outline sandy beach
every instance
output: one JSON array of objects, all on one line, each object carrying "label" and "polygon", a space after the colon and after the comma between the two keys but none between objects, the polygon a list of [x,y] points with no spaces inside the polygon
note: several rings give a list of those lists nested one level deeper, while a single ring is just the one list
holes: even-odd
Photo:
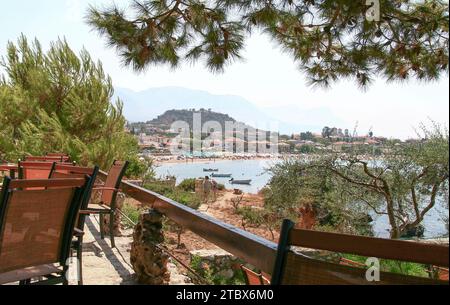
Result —
[{"label": "sandy beach", "polygon": [[205,163],[217,163],[227,161],[233,161],[254,160],[267,161],[274,160],[278,160],[289,156],[285,155],[279,155],[275,156],[256,156],[250,157],[244,156],[246,157],[236,156],[229,157],[211,158],[190,158],[179,160],[176,156],[172,156],[162,157],[158,156],[152,157],[156,166],[166,164],[182,164]]}]

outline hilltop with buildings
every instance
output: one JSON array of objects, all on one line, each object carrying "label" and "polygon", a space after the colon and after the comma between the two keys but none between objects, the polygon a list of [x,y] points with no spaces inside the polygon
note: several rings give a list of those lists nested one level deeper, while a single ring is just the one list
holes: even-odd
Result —
[{"label": "hilltop with buildings", "polygon": [[[272,147],[272,152],[287,153],[301,153],[306,154],[313,153],[323,150],[339,152],[344,152],[356,149],[362,153],[382,154],[383,144],[389,139],[377,136],[370,130],[366,135],[358,135],[355,131],[351,132],[347,129],[343,129],[335,127],[324,127],[321,133],[301,132],[289,135],[282,135],[276,132],[270,132],[258,129],[236,120],[227,114],[215,112],[210,109],[186,109],[182,110],[169,110],[152,120],[146,122],[128,123],[127,129],[138,138],[141,149],[156,153],[169,153],[171,145],[180,145],[173,140],[180,135],[181,128],[173,128],[173,124],[177,122],[185,122],[190,131],[183,141],[193,142],[192,131],[194,127],[194,114],[201,120],[201,146],[206,151],[220,151],[224,150],[237,152],[239,147],[244,152],[249,152],[249,147],[252,145],[269,149],[272,144],[276,138],[276,147]],[[232,126],[232,130],[227,130],[227,125]]]},{"label": "hilltop with buildings", "polygon": [[[272,139],[278,139],[278,133],[258,129],[244,123],[238,121],[226,114],[215,112],[210,109],[185,109],[183,110],[170,110],[150,121],[134,123],[129,123],[128,128],[130,132],[138,137],[141,148],[153,150],[161,152],[167,152],[171,145],[178,145],[178,143],[173,143],[175,138],[184,132],[184,142],[194,141],[194,132],[195,128],[201,128],[198,132],[198,138],[202,143],[202,147],[212,150],[221,151],[222,149],[235,150],[239,147],[243,150],[248,150],[248,144],[268,145]],[[173,123],[182,122],[181,125],[186,124],[185,128],[181,128],[179,124],[174,127]],[[194,125],[194,117],[199,119]],[[207,145],[205,146],[206,141],[208,141]]]}]

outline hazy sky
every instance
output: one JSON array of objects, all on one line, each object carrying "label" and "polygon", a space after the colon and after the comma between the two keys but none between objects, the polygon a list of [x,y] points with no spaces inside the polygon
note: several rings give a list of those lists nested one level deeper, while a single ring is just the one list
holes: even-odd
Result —
[{"label": "hazy sky", "polygon": [[[364,93],[352,82],[340,82],[327,90],[309,88],[302,74],[288,55],[284,54],[265,36],[255,36],[248,40],[244,54],[245,60],[229,66],[223,74],[213,75],[206,70],[201,63],[192,66],[187,64],[178,70],[173,71],[166,67],[151,67],[144,73],[139,74],[121,65],[118,57],[113,49],[107,49],[103,40],[85,24],[83,20],[88,3],[101,5],[113,2],[105,0],[27,0],[17,1],[1,0],[0,21],[0,55],[4,55],[7,41],[14,41],[22,33],[31,38],[37,37],[46,47],[50,41],[64,36],[75,50],[80,50],[83,46],[95,57],[102,61],[105,69],[112,77],[115,85],[137,91],[152,87],[177,86],[203,90],[216,94],[228,94],[239,95],[262,107],[286,107],[286,120],[293,121],[296,117],[295,108],[298,112],[311,110],[326,109],[337,118],[336,122],[326,122],[330,125],[345,122],[343,128],[352,128],[358,120],[361,132],[366,132],[372,125],[376,134],[406,138],[414,135],[413,127],[430,119],[449,125],[449,85],[447,75],[438,83],[422,84],[411,82],[400,84],[386,84],[383,80],[379,80]],[[127,0],[120,0],[115,3],[127,3]]]}]

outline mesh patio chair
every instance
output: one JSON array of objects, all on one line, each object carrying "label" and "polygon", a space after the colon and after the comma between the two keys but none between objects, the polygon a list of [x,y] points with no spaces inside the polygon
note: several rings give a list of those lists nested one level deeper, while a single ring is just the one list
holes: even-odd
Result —
[{"label": "mesh patio chair", "polygon": [[84,178],[88,176],[90,180],[85,189],[85,193],[84,193],[79,214],[74,231],[74,239],[72,242],[72,247],[76,252],[76,256],[79,263],[79,277],[78,284],[83,286],[83,273],[82,264],[83,258],[82,254],[83,248],[83,239],[85,234],[84,230],[86,214],[84,212],[87,208],[91,197],[92,189],[96,180],[100,168],[96,165],[94,168],[86,167],[80,167],[69,165],[59,164],[55,164],[50,174],[50,179],[62,178],[63,179]]},{"label": "mesh patio chair", "polygon": [[27,180],[36,179],[48,179],[52,170],[56,163],[54,162],[45,162],[25,161],[18,161],[18,178]]},{"label": "mesh patio chair", "polygon": [[270,281],[264,276],[261,273],[257,273],[251,270],[243,265],[241,265],[241,269],[245,275],[246,285],[257,286],[266,285],[270,285]]},{"label": "mesh patio chair", "polygon": [[380,281],[369,281],[366,277],[367,269],[325,261],[308,257],[295,251],[291,246],[343,253],[376,258],[447,267],[449,266],[449,247],[406,241],[385,239],[303,230],[294,228],[295,224],[286,219],[283,224],[272,280],[272,285],[406,285],[441,284],[448,285],[448,282],[426,278],[405,275],[380,271]]},{"label": "mesh patio chair", "polygon": [[118,161],[116,160],[108,173],[108,176],[105,181],[104,185],[94,186],[93,190],[101,192],[100,198],[100,202],[94,202],[88,206],[84,213],[91,214],[98,214],[100,217],[100,228],[101,238],[104,239],[104,216],[108,214],[110,218],[109,225],[110,225],[109,230],[111,242],[111,247],[115,248],[114,231],[114,222],[116,211],[116,200],[117,194],[120,190],[121,182],[129,163],[128,161]]},{"label": "mesh patio chair", "polygon": [[0,164],[0,174],[2,174],[2,176],[6,176],[8,175],[14,179],[16,178],[16,175],[18,171],[18,167],[17,164],[13,164],[5,163],[4,164]]},{"label": "mesh patio chair", "polygon": [[70,161],[70,156],[68,154],[62,153],[47,153],[46,156],[49,157],[56,157],[66,159]]},{"label": "mesh patio chair", "polygon": [[[0,284],[5,284],[18,282],[22,284],[69,284],[65,274],[68,270],[67,260],[69,256],[72,237],[77,215],[80,207],[85,187],[90,179],[58,179],[36,180],[13,180],[9,177],[5,177],[0,198]],[[40,278],[35,283],[31,280],[36,278]]]}]

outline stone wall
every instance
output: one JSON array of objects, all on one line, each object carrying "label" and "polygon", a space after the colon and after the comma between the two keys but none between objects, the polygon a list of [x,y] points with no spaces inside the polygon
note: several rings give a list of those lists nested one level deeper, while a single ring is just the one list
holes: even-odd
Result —
[{"label": "stone wall", "polygon": [[133,242],[131,247],[130,258],[131,263],[136,274],[137,281],[141,284],[152,285],[167,285],[170,280],[170,275],[168,268],[169,256],[161,250],[158,246],[162,246],[164,239],[164,235],[162,229],[162,223],[163,215],[155,210],[151,210],[140,216],[139,222],[136,226],[133,235]]}]

